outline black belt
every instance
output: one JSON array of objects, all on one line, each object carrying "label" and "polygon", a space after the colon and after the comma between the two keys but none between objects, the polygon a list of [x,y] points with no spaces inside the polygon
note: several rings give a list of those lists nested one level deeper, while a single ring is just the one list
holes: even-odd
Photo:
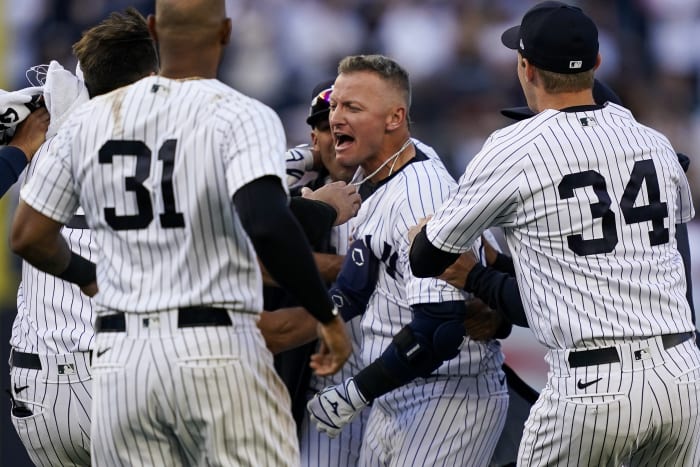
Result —
[{"label": "black belt", "polygon": [[[606,347],[604,348],[580,351],[573,351],[569,353],[568,358],[569,366],[573,368],[619,362],[620,360],[616,347]],[[685,332],[687,333],[666,334],[661,336],[664,349],[668,349],[687,341],[695,336],[695,332]]]},{"label": "black belt", "polygon": [[[232,321],[226,309],[202,306],[178,308],[178,328],[209,326],[232,326]],[[120,312],[120,313],[111,314],[98,317],[96,321],[96,330],[99,332],[122,332],[126,331],[125,314]]]},{"label": "black belt", "polygon": [[42,368],[40,359],[37,354],[28,353],[16,351],[13,349],[11,353],[11,366],[18,368],[41,370]]}]

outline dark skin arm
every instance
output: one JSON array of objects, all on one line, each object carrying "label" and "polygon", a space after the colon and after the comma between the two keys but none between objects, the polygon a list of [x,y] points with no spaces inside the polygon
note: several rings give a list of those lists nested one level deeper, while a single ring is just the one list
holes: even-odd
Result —
[{"label": "dark skin arm", "polygon": [[291,307],[287,308],[283,308],[273,311],[265,311],[261,314],[258,326],[265,340],[267,347],[274,354],[292,349],[310,342],[318,338],[318,334],[317,321],[302,307]]},{"label": "dark skin arm", "polygon": [[50,117],[47,110],[43,107],[36,110],[29,115],[26,120],[19,124],[15,133],[9,144],[23,151],[28,161],[30,161],[36,152],[46,139],[46,132],[48,128]]},{"label": "dark skin arm", "polygon": [[[12,251],[27,261],[38,269],[53,275],[60,275],[68,266],[72,253],[60,231],[64,225],[43,215],[20,199],[13,223],[10,242]],[[94,296],[97,292],[97,285],[95,281],[80,288],[87,296]]]}]

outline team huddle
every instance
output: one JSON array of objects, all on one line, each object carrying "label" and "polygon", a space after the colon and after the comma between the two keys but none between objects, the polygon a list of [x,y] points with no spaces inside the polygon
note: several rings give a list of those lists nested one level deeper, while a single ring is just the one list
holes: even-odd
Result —
[{"label": "team huddle", "polygon": [[[517,52],[516,71],[529,109],[510,113],[519,121],[493,132],[456,182],[435,150],[410,132],[411,84],[402,65],[383,55],[351,55],[340,60],[335,78],[321,80],[313,90],[307,120],[311,143],[286,150],[285,130],[275,110],[217,80],[218,66],[233,29],[223,0],[155,0],[155,14],[145,18],[133,8],[117,12],[84,33],[72,49],[80,65],[74,74],[52,61],[39,86],[0,95],[0,107],[21,109],[0,150],[2,195],[25,171],[9,243],[23,260],[10,360],[13,425],[35,465],[392,466],[700,466],[700,357],[689,285],[686,224],[695,216],[684,161],[663,134],[641,124],[594,75],[601,62],[596,25],[580,8],[548,0],[526,11],[520,24],[502,33],[502,44]],[[500,343],[514,326],[528,327],[547,350],[548,382],[540,395],[529,389],[506,364]],[[496,228],[506,238],[508,254],[496,242]]]}]

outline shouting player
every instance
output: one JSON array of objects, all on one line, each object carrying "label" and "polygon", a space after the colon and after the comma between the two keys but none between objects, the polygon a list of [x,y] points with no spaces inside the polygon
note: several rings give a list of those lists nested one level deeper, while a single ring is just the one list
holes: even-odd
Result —
[{"label": "shouting player", "polygon": [[379,259],[378,279],[370,284],[372,292],[362,318],[363,341],[362,350],[363,363],[368,366],[354,377],[323,390],[310,401],[309,410],[319,429],[334,437],[367,404],[372,403],[360,455],[360,465],[488,465],[504,422],[508,401],[501,365],[504,359],[497,341],[479,343],[465,338],[464,318],[466,314],[465,297],[460,291],[439,280],[414,278],[408,265],[408,229],[417,220],[434,211],[456,184],[431,148],[411,138],[409,128],[410,86],[407,71],[386,56],[348,56],[340,62],[330,101],[330,122],[338,160],[345,165],[361,165],[361,178],[355,180],[366,197],[356,218],[351,220],[351,234],[355,240],[345,262],[354,261],[361,267],[373,257]]},{"label": "shouting player", "polygon": [[[223,0],[158,0],[148,26],[160,49],[161,73],[94,99],[79,108],[58,134],[49,156],[40,162],[33,178],[24,188],[12,231],[12,249],[40,269],[77,284],[88,294],[95,294],[99,281],[93,375],[92,461],[98,465],[298,465],[299,455],[286,392],[274,370],[271,356],[256,325],[262,302],[258,257],[278,283],[289,289],[322,324],[318,327],[329,352],[317,355],[312,364],[321,375],[337,371],[351,352],[343,322],[335,315],[300,227],[289,210],[284,175],[284,133],[278,116],[271,109],[216,80],[219,63],[232,31]],[[70,219],[80,203],[100,254],[97,266],[69,250],[60,232],[61,225]],[[293,253],[296,269],[286,268]]]},{"label": "shouting player", "polygon": [[675,245],[675,225],[689,221],[694,213],[688,183],[673,148],[663,135],[636,122],[628,110],[616,104],[596,105],[592,95],[594,73],[600,62],[597,27],[580,9],[558,2],[544,2],[527,11],[520,25],[506,31],[501,38],[506,46],[517,51],[517,73],[529,107],[538,114],[492,134],[467,168],[456,191],[415,238],[409,257],[414,274],[423,277],[438,276],[489,225],[503,226],[513,259],[527,320],[537,339],[548,347],[549,380],[528,418],[518,456],[518,465],[632,465],[697,466],[700,462],[700,351],[695,344],[681,257]]}]

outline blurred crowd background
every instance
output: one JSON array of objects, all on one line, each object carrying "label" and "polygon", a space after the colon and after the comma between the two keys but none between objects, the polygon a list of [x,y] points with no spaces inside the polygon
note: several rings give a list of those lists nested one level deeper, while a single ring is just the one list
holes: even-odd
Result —
[{"label": "blurred crowd background", "polygon": [[[290,146],[308,141],[310,128],[304,122],[315,83],[334,76],[338,60],[348,54],[382,53],[398,60],[410,73],[414,90],[411,114],[414,135],[437,149],[454,177],[458,177],[490,132],[511,123],[499,113],[499,109],[524,104],[515,71],[515,53],[501,45],[500,35],[506,28],[519,23],[523,13],[537,1],[526,0],[228,0],[228,12],[233,21],[233,35],[220,74],[220,80],[268,104],[280,113]],[[583,0],[568,2],[580,6],[599,26],[602,63],[597,76],[613,88],[638,120],[665,133],[678,151],[692,158],[688,176],[694,191],[696,210],[700,207],[700,0]],[[145,15],[153,12],[153,0],[0,0],[0,88],[10,90],[29,86],[24,73],[30,66],[56,60],[69,69],[76,67],[70,48],[83,31],[103,19],[109,12],[134,6]],[[17,281],[17,262],[7,250],[7,240],[0,241],[0,298],[2,323],[10,323],[14,315],[14,297]],[[700,221],[690,224],[696,309],[700,307]],[[544,363],[538,355],[509,352],[510,360],[522,360],[533,385],[542,383]],[[0,236],[6,239],[13,200],[0,203],[0,215],[9,221],[0,223]],[[524,345],[539,353],[526,331],[516,333],[512,346]],[[0,346],[6,347],[8,324],[3,324]]]}]

